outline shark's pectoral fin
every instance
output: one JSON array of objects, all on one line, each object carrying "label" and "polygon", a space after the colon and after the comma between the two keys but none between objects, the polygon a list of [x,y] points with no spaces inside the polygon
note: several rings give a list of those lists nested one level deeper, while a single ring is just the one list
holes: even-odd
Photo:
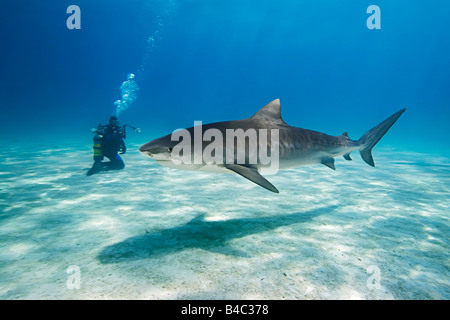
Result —
[{"label": "shark's pectoral fin", "polygon": [[353,159],[350,157],[350,153],[346,153],[348,154],[343,155],[344,159],[351,161]]},{"label": "shark's pectoral fin", "polygon": [[224,166],[229,170],[233,171],[238,174],[259,185],[275,193],[279,193],[278,189],[269,182],[269,181],[259,174],[259,172],[254,168],[249,167],[241,165],[233,164],[228,164]]},{"label": "shark's pectoral fin", "polygon": [[323,159],[322,157],[321,163],[334,170],[336,170],[334,163],[334,158],[328,157],[324,157]]}]

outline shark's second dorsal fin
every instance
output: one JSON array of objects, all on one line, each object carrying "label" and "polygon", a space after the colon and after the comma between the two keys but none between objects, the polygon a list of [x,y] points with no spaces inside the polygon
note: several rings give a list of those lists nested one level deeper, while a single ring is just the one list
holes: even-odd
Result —
[{"label": "shark's second dorsal fin", "polygon": [[275,99],[262,108],[250,118],[253,119],[258,119],[275,122],[282,124],[285,124],[281,117],[280,103],[280,99]]}]

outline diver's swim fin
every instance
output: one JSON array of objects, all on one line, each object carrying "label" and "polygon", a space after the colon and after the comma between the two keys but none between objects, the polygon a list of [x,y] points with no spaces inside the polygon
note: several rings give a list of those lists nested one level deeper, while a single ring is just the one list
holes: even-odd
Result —
[{"label": "diver's swim fin", "polygon": [[90,168],[86,174],[88,176],[90,176],[103,170],[104,166],[105,166],[104,163],[100,162],[101,161],[97,161],[93,164],[92,168]]}]

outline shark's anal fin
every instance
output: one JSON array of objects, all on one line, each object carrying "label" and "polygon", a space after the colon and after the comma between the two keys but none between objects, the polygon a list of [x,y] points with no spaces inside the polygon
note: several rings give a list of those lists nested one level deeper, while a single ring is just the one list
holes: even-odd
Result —
[{"label": "shark's anal fin", "polygon": [[321,163],[334,170],[336,170],[334,163],[334,158],[328,157],[324,157],[323,159],[322,157]]},{"label": "shark's anal fin", "polygon": [[343,155],[344,159],[351,161],[353,159],[350,157],[350,153],[346,153],[348,154]]},{"label": "shark's anal fin", "polygon": [[274,192],[275,193],[279,193],[278,189],[269,182],[269,181],[259,174],[259,172],[254,168],[249,167],[241,165],[233,164],[226,164],[225,167],[230,170],[263,187],[270,191]]}]

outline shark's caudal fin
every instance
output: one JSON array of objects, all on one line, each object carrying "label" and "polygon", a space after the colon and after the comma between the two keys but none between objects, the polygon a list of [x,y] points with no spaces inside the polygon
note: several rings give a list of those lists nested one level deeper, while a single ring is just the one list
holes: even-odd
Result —
[{"label": "shark's caudal fin", "polygon": [[403,113],[404,113],[406,109],[402,109],[372,129],[367,132],[359,139],[359,143],[361,144],[360,153],[363,160],[368,164],[372,166],[375,166],[371,151],[372,149],[378,142],[386,133]]}]

